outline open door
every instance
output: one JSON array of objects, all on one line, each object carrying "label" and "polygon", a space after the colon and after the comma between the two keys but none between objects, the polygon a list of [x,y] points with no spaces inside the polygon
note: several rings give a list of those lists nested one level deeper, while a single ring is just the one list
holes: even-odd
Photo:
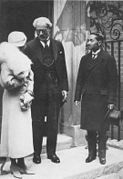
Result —
[{"label": "open door", "polygon": [[[34,29],[32,25],[34,19],[41,16],[45,16],[49,18],[52,22],[53,1],[53,0],[46,1],[42,0],[0,0],[0,42],[5,41],[7,41],[7,37],[10,32],[13,31],[23,31],[27,36],[28,40],[31,40],[34,36]],[[1,125],[2,106],[2,96],[3,90],[0,86],[0,127]]]}]

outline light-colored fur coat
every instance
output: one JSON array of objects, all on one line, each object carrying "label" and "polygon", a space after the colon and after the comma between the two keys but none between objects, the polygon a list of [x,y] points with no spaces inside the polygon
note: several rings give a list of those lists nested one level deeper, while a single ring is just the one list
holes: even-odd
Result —
[{"label": "light-colored fur coat", "polygon": [[[17,87],[23,85],[27,85],[28,87],[28,80],[32,80],[33,78],[33,73],[31,70],[31,64],[32,64],[31,60],[16,47],[14,45],[10,44],[7,42],[2,42],[0,45],[0,60],[1,70],[1,74],[3,77],[4,78],[6,74],[6,70],[9,71],[10,75],[10,80],[9,78],[5,78],[9,81],[5,81],[5,79],[3,84],[2,80],[0,83],[2,87],[7,89],[10,90],[11,90]],[[24,95],[20,97],[21,103],[22,106],[22,100],[24,104],[30,103],[30,101],[34,98],[27,93],[24,94]],[[31,89],[26,88],[28,89],[27,91]]]}]

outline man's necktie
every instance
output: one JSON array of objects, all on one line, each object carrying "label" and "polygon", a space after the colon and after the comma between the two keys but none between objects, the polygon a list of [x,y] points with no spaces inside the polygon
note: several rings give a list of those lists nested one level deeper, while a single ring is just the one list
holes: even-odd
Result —
[{"label": "man's necktie", "polygon": [[45,45],[45,48],[48,48],[47,42]]},{"label": "man's necktie", "polygon": [[44,41],[44,48],[48,48],[48,46],[47,41]]},{"label": "man's necktie", "polygon": [[49,48],[47,43],[44,43],[44,49],[45,53],[48,53]]},{"label": "man's necktie", "polygon": [[97,58],[97,54],[92,54],[92,59],[93,59]]},{"label": "man's necktie", "polygon": [[97,58],[100,51],[100,49],[95,52],[92,51],[92,59],[96,59]]}]

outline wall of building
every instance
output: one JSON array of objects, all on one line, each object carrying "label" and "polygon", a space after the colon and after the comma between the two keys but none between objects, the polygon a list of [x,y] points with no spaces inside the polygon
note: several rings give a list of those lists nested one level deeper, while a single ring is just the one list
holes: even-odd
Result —
[{"label": "wall of building", "polygon": [[[78,68],[81,58],[85,53],[85,45],[88,32],[87,30],[87,26],[86,21],[87,23],[86,12],[86,1],[81,1],[57,0],[59,1],[54,1],[54,38],[61,41],[63,44],[65,50],[66,62],[69,84],[69,93],[67,102],[63,107],[61,113],[60,119],[61,125],[60,123],[61,128],[61,132],[66,133],[74,137],[76,136],[75,131],[76,131],[80,128],[76,126],[79,126],[80,122],[80,106],[75,106],[74,101],[74,96],[76,83],[76,79],[78,70]],[[82,138],[78,135],[80,137],[76,137],[80,140]]]},{"label": "wall of building", "polygon": [[[107,50],[108,50],[110,54],[114,55],[115,59],[116,59],[117,65],[118,70],[119,70],[118,65],[119,57],[120,59],[120,71],[121,87],[121,91],[120,102],[121,110],[123,110],[123,41],[123,1],[103,1],[99,0],[101,1],[90,1],[87,5],[87,10],[89,11],[90,25],[90,30],[93,31],[99,31],[103,33],[105,37],[105,41],[116,41],[113,44],[114,53],[112,53],[111,45],[109,42],[108,45]],[[118,46],[119,41],[121,41],[120,46]],[[120,49],[120,55],[119,52],[119,47]]]},{"label": "wall of building", "polygon": [[[90,31],[93,32],[100,32],[104,35],[105,39],[105,43],[106,42],[108,41],[107,45],[106,50],[115,57],[117,65],[118,74],[120,78],[120,85],[118,85],[118,87],[120,86],[120,91],[118,88],[118,92],[120,92],[117,96],[117,108],[118,106],[120,110],[123,111],[123,1],[103,1],[99,0],[101,1],[89,1],[87,4],[87,12],[88,16],[90,19]],[[118,128],[115,124],[114,129],[114,137],[117,138],[118,136]],[[120,123],[121,130],[120,128],[121,135],[122,140],[123,138],[123,122],[120,122]],[[111,131],[108,133],[111,134]],[[111,44],[112,42],[112,46]],[[119,95],[120,93],[120,97]]]},{"label": "wall of building", "polygon": [[[59,0],[54,2],[54,37],[62,42],[65,48],[66,60],[68,74],[70,91],[69,92],[68,102],[65,104],[61,114],[61,126],[67,126],[78,125],[80,122],[80,106],[75,108],[74,103],[74,94],[75,90],[76,78],[78,70],[78,66],[81,58],[81,56],[85,54],[85,47],[86,39],[88,35],[88,31],[95,32],[100,32],[104,34],[106,41],[117,41],[123,39],[123,31],[122,33],[123,25],[123,1],[87,1],[89,2],[83,1],[77,1]],[[121,73],[121,93],[120,102],[121,110],[123,110],[123,59],[122,61],[123,53],[123,42],[121,42],[120,60],[121,68],[120,67]],[[118,60],[119,56],[118,52],[118,48],[117,42],[114,46],[114,56],[116,60],[118,68]],[[112,53],[111,49],[111,45],[109,43],[107,50]],[[121,124],[121,134],[123,130],[122,123]],[[123,139],[123,134],[122,137]]]},{"label": "wall of building", "polygon": [[69,92],[68,101],[64,106],[63,111],[62,109],[62,114],[64,114],[62,119],[63,125],[75,125],[80,123],[80,107],[75,107],[74,102],[74,96],[75,90],[76,78],[78,70],[79,63],[81,58],[85,53],[85,44],[87,35],[86,26],[86,10],[85,12],[86,2],[84,1],[70,1],[66,0],[64,1],[60,0],[58,1],[54,1],[54,35],[55,39],[62,41],[65,51],[67,69],[69,82]]},{"label": "wall of building", "polygon": [[[105,34],[106,40],[123,40],[123,1],[88,1],[88,3],[83,0],[77,0],[72,1],[68,0],[54,0],[54,7],[50,6],[51,1],[46,1],[36,0],[36,4],[34,0],[27,1],[25,0],[2,0],[0,4],[0,41],[6,40],[8,33],[13,30],[23,30],[27,35],[30,40],[33,36],[34,30],[32,26],[32,22],[35,17],[42,16],[46,16],[54,20],[54,30],[53,34],[55,39],[62,41],[65,51],[69,83],[69,93],[68,100],[65,104],[61,111],[60,120],[60,131],[63,132],[67,129],[72,126],[76,126],[80,124],[80,106],[76,107],[74,104],[74,97],[76,81],[79,63],[81,58],[85,53],[85,45],[89,30],[94,31],[101,31]],[[123,110],[123,48],[123,43],[121,43],[121,110]],[[114,50],[114,54],[118,65],[118,47],[115,43]],[[2,89],[0,89],[0,101],[2,101]],[[108,50],[110,54],[111,51],[110,44]],[[122,123],[121,128],[122,132],[123,130]],[[53,13],[53,18],[51,17]],[[22,16],[23,13],[23,18],[21,18]],[[44,3],[43,5],[40,3]]]}]

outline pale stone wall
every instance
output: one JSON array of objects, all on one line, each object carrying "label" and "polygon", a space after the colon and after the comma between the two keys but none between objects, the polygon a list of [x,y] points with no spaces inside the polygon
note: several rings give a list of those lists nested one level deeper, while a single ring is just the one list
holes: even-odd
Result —
[{"label": "pale stone wall", "polygon": [[74,101],[74,97],[75,91],[76,81],[78,70],[79,65],[81,58],[85,53],[85,46],[88,33],[87,28],[87,23],[86,23],[88,19],[86,16],[86,1],[81,1],[57,0],[59,1],[54,1],[54,38],[61,41],[63,45],[65,50],[66,62],[69,85],[69,93],[67,102],[64,106],[61,111],[60,120],[60,124],[61,132],[73,137],[73,145],[75,146],[80,145],[80,143],[86,144],[85,137],[85,132],[81,130],[80,129],[80,107],[82,106],[75,106]]},{"label": "pale stone wall", "polygon": [[86,19],[87,21],[86,14],[86,2],[84,1],[70,1],[66,0],[62,1],[60,0],[58,1],[54,1],[54,35],[55,39],[60,40],[63,44],[65,51],[66,61],[67,71],[69,83],[69,92],[68,101],[64,106],[61,113],[61,118],[63,118],[63,125],[68,126],[75,125],[80,123],[80,106],[78,107],[77,108],[74,104],[74,96],[76,83],[76,79],[79,65],[81,57],[85,54],[85,45],[87,36],[86,25]]}]

